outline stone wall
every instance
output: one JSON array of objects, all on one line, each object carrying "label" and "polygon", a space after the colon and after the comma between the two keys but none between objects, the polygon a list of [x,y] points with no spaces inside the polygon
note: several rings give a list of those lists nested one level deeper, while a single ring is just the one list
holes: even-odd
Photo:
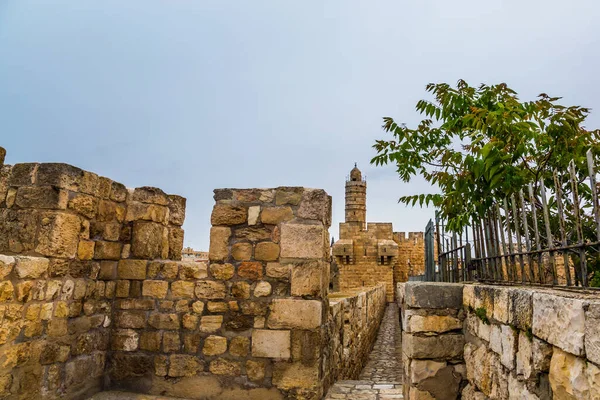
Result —
[{"label": "stone wall", "polygon": [[[394,273],[394,277],[395,283],[406,282],[409,276],[423,275],[425,270],[425,256],[424,233],[422,232],[394,232],[394,240],[398,245],[398,254],[397,267]],[[437,249],[435,253],[435,257],[437,257]]]},{"label": "stone wall", "polygon": [[102,388],[105,365],[110,364],[111,336],[114,300],[142,292],[142,281],[133,281],[123,275],[127,265],[138,262],[131,259],[179,258],[183,242],[184,199],[178,196],[170,196],[155,188],[128,190],[121,184],[65,164],[28,164],[2,165],[0,171],[0,318],[0,398],[81,398]]},{"label": "stone wall", "polygon": [[386,305],[386,289],[383,284],[370,288],[330,294],[329,319],[329,356],[324,367],[328,373],[327,382],[331,384],[338,380],[354,380],[358,378],[367,361],[369,354],[373,347]]},{"label": "stone wall", "polygon": [[401,311],[402,339],[404,374],[404,395],[406,399],[425,400],[445,400],[456,399],[460,395],[466,376],[465,365],[463,359],[463,349],[465,341],[463,330],[464,313],[462,309],[463,286],[459,284],[439,283],[409,282],[397,285],[397,296]]},{"label": "stone wall", "polygon": [[387,301],[392,303],[394,300],[393,279],[394,267],[390,265],[378,265],[375,263],[359,264],[338,264],[339,276],[338,282],[340,291],[342,292],[366,286],[373,286],[381,283],[385,284]]},{"label": "stone wall", "polygon": [[555,290],[518,287],[502,287],[479,285],[464,285],[464,308],[467,313],[465,334],[467,339],[465,354],[469,384],[463,391],[463,399],[494,399],[600,399],[600,299],[597,295]]},{"label": "stone wall", "polygon": [[[536,288],[464,284],[464,289],[458,289],[461,285],[409,282],[397,287],[399,301],[402,306],[403,345],[407,397],[418,399],[455,399],[458,395],[452,382],[455,376],[462,398],[466,400],[505,399],[550,400],[600,399],[600,297],[592,292],[581,292]],[[444,363],[456,342],[440,337],[440,332],[453,331],[459,341],[461,315],[464,315],[464,366],[456,363],[454,374],[441,373],[449,366]],[[447,290],[453,286],[452,292],[462,290],[462,304],[458,304],[457,294],[449,295]],[[439,392],[436,387],[452,387],[451,392]],[[456,319],[448,318],[446,314],[458,310]],[[454,350],[450,358],[459,358],[459,354]],[[415,386],[418,391],[413,395]]]}]

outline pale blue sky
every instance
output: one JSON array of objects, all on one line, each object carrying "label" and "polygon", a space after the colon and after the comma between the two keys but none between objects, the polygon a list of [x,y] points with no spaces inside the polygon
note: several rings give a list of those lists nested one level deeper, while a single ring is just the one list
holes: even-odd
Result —
[{"label": "pale blue sky", "polygon": [[311,1],[89,0],[0,0],[0,144],[8,149],[7,162],[46,161],[66,162],[120,181],[129,187],[148,185],[188,197],[185,244],[207,250],[213,188],[294,185],[322,188],[333,196],[334,220],[330,233],[336,237],[344,206],[344,179],[356,160],[368,179],[368,220],[393,222],[396,231],[422,231],[433,211],[407,208],[396,203],[398,196],[430,190],[421,182],[402,184],[391,168],[370,167],[373,140],[386,136],[380,129],[382,115],[412,124],[419,120],[414,108],[428,82],[451,82],[463,77],[472,84],[507,82],[527,100],[541,92],[564,96],[564,102],[599,109],[589,120],[589,127],[600,127],[600,3],[596,0],[543,0],[473,1],[462,0],[376,1],[330,0]]}]

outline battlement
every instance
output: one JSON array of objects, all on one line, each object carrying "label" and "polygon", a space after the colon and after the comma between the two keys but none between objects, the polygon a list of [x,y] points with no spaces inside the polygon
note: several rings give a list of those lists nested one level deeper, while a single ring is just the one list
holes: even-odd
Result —
[{"label": "battlement", "polygon": [[398,243],[409,242],[417,243],[423,241],[424,241],[424,232],[394,232],[394,236],[396,240]]}]

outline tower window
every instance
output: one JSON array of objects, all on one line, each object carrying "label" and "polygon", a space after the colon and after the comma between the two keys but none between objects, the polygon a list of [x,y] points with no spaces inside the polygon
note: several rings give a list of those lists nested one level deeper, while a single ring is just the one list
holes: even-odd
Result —
[{"label": "tower window", "polygon": [[384,262],[385,257],[383,256],[381,256],[381,264],[384,265],[385,265],[385,260]]},{"label": "tower window", "polygon": [[349,256],[346,256],[346,264],[350,264],[349,263],[350,259],[349,261]]}]

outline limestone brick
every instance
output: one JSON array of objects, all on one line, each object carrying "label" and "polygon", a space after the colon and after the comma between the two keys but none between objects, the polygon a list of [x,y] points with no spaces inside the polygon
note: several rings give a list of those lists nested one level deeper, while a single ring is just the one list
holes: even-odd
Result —
[{"label": "limestone brick", "polygon": [[325,232],[322,225],[311,225],[287,223],[281,225],[281,258],[303,258],[324,259],[324,246]]},{"label": "limestone brick", "polygon": [[252,357],[262,357],[288,359],[291,353],[291,336],[289,330],[276,330],[254,329],[252,333]]},{"label": "limestone brick", "polygon": [[287,206],[283,206],[281,207],[266,207],[262,209],[260,217],[263,224],[270,224],[274,225],[291,220],[294,216],[291,207]]},{"label": "limestone brick", "polygon": [[279,299],[273,299],[270,308],[270,312],[267,321],[268,328],[277,329],[295,328],[300,329],[316,329],[321,325],[322,319],[322,305],[321,301],[311,300]]}]

